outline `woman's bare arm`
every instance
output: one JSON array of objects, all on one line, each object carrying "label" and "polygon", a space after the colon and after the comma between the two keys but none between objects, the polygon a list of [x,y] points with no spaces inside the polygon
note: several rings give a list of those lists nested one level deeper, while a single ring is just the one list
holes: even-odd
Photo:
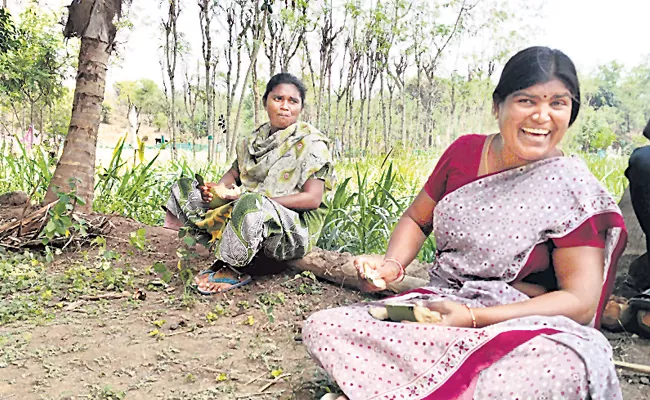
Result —
[{"label": "woman's bare arm", "polygon": [[239,174],[236,169],[231,167],[221,178],[217,183],[217,185],[223,185],[227,187],[231,187],[231,186],[235,185],[239,177]]},{"label": "woman's bare arm", "polygon": [[303,191],[299,193],[285,196],[271,198],[275,201],[285,207],[297,211],[307,211],[317,209],[322,202],[324,193],[325,186],[324,181],[317,179],[308,179],[303,186]]},{"label": "woman's bare arm", "polygon": [[397,259],[405,266],[409,265],[415,258],[419,252],[424,242],[433,230],[433,211],[437,203],[422,189],[401,217],[391,235],[385,257],[385,259]]},{"label": "woman's bare arm", "polygon": [[540,285],[520,281],[511,283],[511,286],[518,290],[526,295],[531,298],[540,296],[548,292],[547,289]]},{"label": "woman's bare arm", "polygon": [[581,324],[586,325],[591,321],[596,313],[602,291],[604,268],[604,249],[585,246],[583,247],[561,248],[553,250],[553,263],[558,282],[559,290],[547,293],[523,302],[499,306],[473,309],[478,327],[485,326],[521,317],[538,315],[547,316],[565,316]]}]

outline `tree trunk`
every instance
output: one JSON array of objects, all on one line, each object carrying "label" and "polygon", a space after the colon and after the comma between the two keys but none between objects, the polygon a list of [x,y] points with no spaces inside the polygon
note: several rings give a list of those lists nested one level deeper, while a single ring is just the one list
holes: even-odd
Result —
[{"label": "tree trunk", "polygon": [[[259,38],[254,38],[254,47],[250,59],[250,63],[243,81],[241,94],[236,116],[233,124],[234,128],[231,136],[228,153],[228,158],[231,159],[234,154],[239,128],[239,124],[245,96],[245,92],[248,81],[252,73],[253,65],[257,59],[261,43],[263,43],[265,34],[268,17],[268,9],[265,9],[260,26]],[[255,7],[259,9],[259,0],[258,0]]]},{"label": "tree trunk", "polygon": [[328,69],[327,74],[328,80],[327,91],[328,89],[327,96],[327,120],[326,131],[329,135],[331,132],[331,127],[332,105],[332,68],[331,51],[328,57]]},{"label": "tree trunk", "polygon": [[78,70],[70,123],[64,146],[64,150],[48,188],[45,199],[46,203],[57,199],[57,190],[68,190],[68,178],[75,177],[81,181],[76,183],[77,195],[85,200],[85,205],[79,207],[82,212],[90,212],[92,208],[94,189],[94,181],[96,146],[101,114],[101,106],[104,99],[106,71],[111,49],[106,44],[96,39],[83,37],[81,41],[78,64]]},{"label": "tree trunk", "polygon": [[171,129],[171,154],[172,160],[176,160],[177,156],[176,141],[176,126],[175,103],[175,86],[173,78],[170,81],[171,98],[170,111],[171,121],[170,125]]},{"label": "tree trunk", "polygon": [[254,128],[260,126],[259,106],[260,102],[260,97],[258,84],[257,65],[257,60],[255,60],[252,65],[252,79],[253,101]]}]

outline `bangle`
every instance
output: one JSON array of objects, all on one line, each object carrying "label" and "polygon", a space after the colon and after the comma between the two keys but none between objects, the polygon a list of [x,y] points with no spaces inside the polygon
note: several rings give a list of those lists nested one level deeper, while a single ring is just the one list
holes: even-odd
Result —
[{"label": "bangle", "polygon": [[470,314],[472,319],[472,326],[473,328],[477,328],[477,324],[474,312],[473,311],[468,305],[464,304],[465,308],[466,307]]},{"label": "bangle", "polygon": [[399,272],[397,277],[396,278],[393,282],[394,283],[399,283],[403,281],[405,277],[405,269],[403,265],[399,260],[393,258],[389,258],[384,260],[384,263],[388,262],[392,262],[396,264],[399,268]]}]

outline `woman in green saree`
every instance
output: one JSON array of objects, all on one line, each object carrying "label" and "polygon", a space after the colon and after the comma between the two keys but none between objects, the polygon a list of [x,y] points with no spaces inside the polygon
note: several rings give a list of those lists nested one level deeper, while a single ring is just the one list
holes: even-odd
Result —
[{"label": "woman in green saree", "polygon": [[195,179],[183,178],[174,185],[166,209],[165,227],[175,230],[185,225],[198,242],[212,249],[216,259],[211,269],[199,273],[195,279],[197,290],[203,294],[212,294],[233,289],[250,282],[250,276],[241,273],[236,269],[249,265],[258,252],[263,251],[266,257],[279,261],[300,258],[306,255],[318,240],[327,211],[322,199],[326,191],[332,188],[333,166],[327,140],[314,126],[297,120],[304,106],[306,89],[300,80],[288,73],[281,73],[271,77],[262,100],[270,121],[237,143],[236,158],[231,167],[216,184],[201,182],[200,176]]}]

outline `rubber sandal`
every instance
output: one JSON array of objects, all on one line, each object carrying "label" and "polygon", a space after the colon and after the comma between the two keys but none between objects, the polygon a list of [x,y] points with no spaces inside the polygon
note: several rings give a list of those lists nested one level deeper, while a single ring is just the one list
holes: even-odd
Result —
[{"label": "rubber sandal", "polygon": [[629,305],[639,310],[643,310],[650,311],[650,289],[649,289],[634,297],[629,300]]},{"label": "rubber sandal", "polygon": [[251,276],[246,274],[242,274],[235,269],[229,266],[224,266],[227,267],[240,276],[238,279],[227,277],[215,277],[215,274],[219,274],[223,267],[216,271],[210,271],[210,274],[208,276],[208,282],[213,283],[225,283],[231,285],[227,288],[213,291],[206,291],[198,287],[198,284],[195,288],[197,292],[203,295],[213,295],[219,293],[223,293],[243,286],[251,282],[252,280]]},{"label": "rubber sandal", "polygon": [[[205,269],[207,270],[203,270],[198,273],[195,278],[198,277],[202,277],[206,275],[208,275],[214,272],[214,271],[210,269]],[[199,286],[195,283],[197,282],[192,282],[191,286],[193,289],[197,289],[198,287]]]}]

